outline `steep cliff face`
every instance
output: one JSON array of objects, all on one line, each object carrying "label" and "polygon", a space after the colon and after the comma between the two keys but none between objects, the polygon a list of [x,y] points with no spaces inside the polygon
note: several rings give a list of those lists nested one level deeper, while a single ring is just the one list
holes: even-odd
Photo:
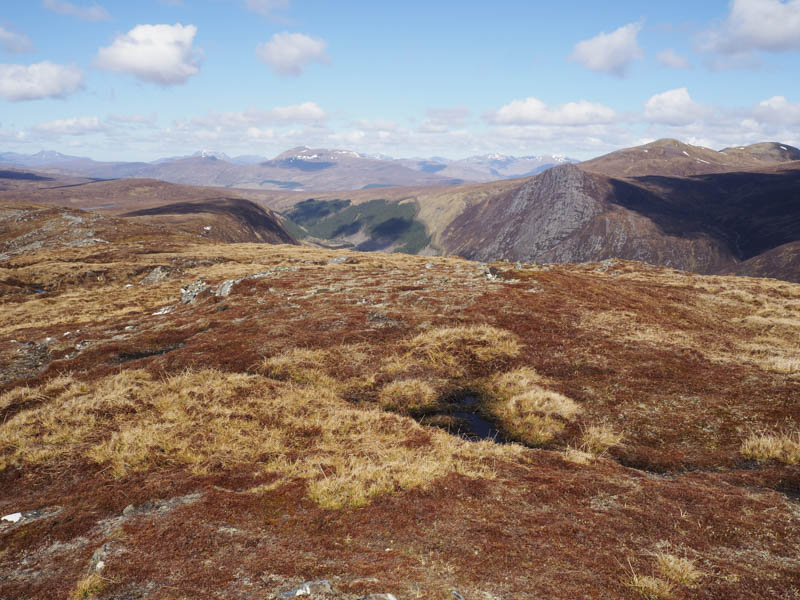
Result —
[{"label": "steep cliff face", "polygon": [[557,245],[537,257],[538,261],[550,263],[574,263],[596,261],[612,258],[622,258],[702,273],[714,273],[733,262],[734,258],[726,244],[706,234],[698,233],[686,236],[668,234],[650,219],[633,211],[611,205],[605,212],[596,216]]},{"label": "steep cliff face", "polygon": [[636,260],[705,274],[743,272],[793,279],[800,279],[800,263],[795,252],[782,252],[758,262],[753,258],[800,239],[800,168],[789,166],[764,170],[682,177],[653,176],[624,179],[610,177],[572,165],[560,166],[468,207],[446,227],[440,243],[444,252],[478,260],[507,260],[527,262],[575,263],[616,258]]},{"label": "steep cliff face", "polygon": [[552,169],[498,196],[489,198],[467,209],[451,223],[442,236],[442,247],[449,253],[480,260],[490,260],[501,258],[531,262],[537,260],[566,240],[574,233],[604,211],[604,203],[599,199],[607,193],[607,187],[600,179],[587,174],[573,165],[564,165]]},{"label": "steep cliff face", "polygon": [[[664,221],[659,224],[647,215],[616,204],[618,192],[613,181],[571,165],[565,165],[551,170],[526,182],[511,192],[489,199],[468,209],[451,223],[443,237],[443,245],[447,252],[478,260],[506,259],[511,261],[574,263],[619,257],[705,273],[713,272],[732,261],[733,257],[726,244],[694,226]],[[633,188],[636,194],[649,198],[649,192]]]}]

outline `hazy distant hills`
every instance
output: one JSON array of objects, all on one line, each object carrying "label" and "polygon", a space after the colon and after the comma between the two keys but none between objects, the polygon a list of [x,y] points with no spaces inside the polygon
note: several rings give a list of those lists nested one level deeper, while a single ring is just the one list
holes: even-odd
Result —
[{"label": "hazy distant hills", "polygon": [[467,182],[478,182],[533,175],[555,165],[574,161],[561,156],[540,156],[518,157],[499,155],[478,156],[455,161],[440,158],[424,159],[392,159],[388,157],[370,157],[348,150],[313,149],[298,146],[270,159],[253,155],[231,157],[224,153],[204,150],[188,156],[162,158],[149,163],[139,162],[100,162],[87,158],[46,151],[31,155],[12,153],[0,154],[0,164],[33,169],[59,174],[103,179],[120,178],[153,178],[178,184],[272,190],[325,191],[376,188],[394,186],[456,185]]},{"label": "hazy distant hills", "polygon": [[[348,150],[294,148],[270,160],[241,166],[208,153],[141,166],[133,163],[92,163],[84,177],[129,177],[145,171],[151,178],[216,186],[237,185],[241,189],[225,191],[148,181],[95,182],[59,175],[57,169],[41,169],[34,173],[10,170],[1,184],[7,196],[25,199],[34,189],[43,202],[137,215],[186,221],[190,212],[202,213],[205,227],[221,216],[247,226],[222,237],[227,240],[258,241],[266,222],[241,200],[261,202],[280,214],[280,227],[262,239],[281,240],[283,228],[293,237],[317,245],[432,255],[455,255],[482,261],[504,260],[547,263],[573,263],[617,258],[634,260],[707,274],[732,273],[777,277],[800,282],[800,150],[786,144],[764,143],[715,151],[670,140],[661,140],[575,164],[561,156],[561,163],[547,169],[549,157],[514,158],[492,155],[449,163],[443,159],[408,161],[364,157]],[[475,172],[490,167],[500,176],[537,165],[547,170],[529,177],[459,185],[441,174],[457,163],[473,166]],[[57,159],[73,168],[86,158],[40,155],[29,160]],[[415,182],[413,186],[398,187],[403,180]],[[247,228],[256,222],[258,231]]]},{"label": "hazy distant hills", "polygon": [[793,161],[800,160],[800,150],[791,146],[772,142],[727,148],[717,151],[707,148],[686,144],[674,139],[663,139],[645,145],[621,150],[581,163],[581,169],[616,177],[659,176],[685,176],[756,169]]},{"label": "hazy distant hills", "polygon": [[[348,244],[360,249],[406,250],[419,247],[418,253],[456,255],[481,261],[504,260],[527,262],[579,262],[623,258],[703,273],[741,273],[800,281],[800,160],[800,151],[784,144],[765,143],[716,151],[662,139],[649,145],[619,151],[581,164],[561,164],[533,177],[474,185],[406,190],[385,190],[316,195],[313,202],[301,194],[273,194],[266,202],[288,218],[300,217],[302,229],[292,231],[295,236],[325,237],[333,245]],[[378,212],[392,221],[392,228],[382,227]],[[428,238],[420,242],[419,226],[423,226]]]},{"label": "hazy distant hills", "polygon": [[499,154],[489,154],[452,161],[440,158],[424,159],[399,159],[397,162],[416,170],[462,179],[466,181],[483,182],[509,178],[515,178],[531,176],[558,165],[562,164],[579,162],[561,155],[549,155],[517,157]]}]

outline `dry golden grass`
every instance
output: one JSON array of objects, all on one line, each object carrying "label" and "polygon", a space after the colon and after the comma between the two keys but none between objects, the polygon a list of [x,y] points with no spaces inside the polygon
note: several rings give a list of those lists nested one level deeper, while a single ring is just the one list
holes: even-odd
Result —
[{"label": "dry golden grass", "polygon": [[260,371],[269,377],[286,381],[290,381],[301,384],[311,384],[316,383],[334,385],[334,381],[323,370],[331,358],[331,354],[326,350],[299,348],[293,348],[280,354],[263,360]]},{"label": "dry golden grass", "polygon": [[571,447],[568,447],[564,452],[563,456],[564,460],[577,464],[584,465],[590,464],[596,458],[595,454]]},{"label": "dry golden grass", "polygon": [[394,381],[383,387],[378,396],[378,402],[382,408],[406,414],[417,414],[435,409],[437,405],[437,391],[431,384],[424,380],[415,378]]},{"label": "dry golden grass", "polygon": [[498,359],[505,359],[517,356],[520,351],[519,343],[510,332],[487,325],[432,328],[416,336],[407,342],[408,350],[404,356],[395,358],[389,372],[397,372],[417,364],[428,365],[436,369],[443,377],[459,377],[465,374],[465,363],[469,361],[486,362]]},{"label": "dry golden grass", "polygon": [[633,573],[625,582],[627,586],[634,590],[642,596],[649,599],[663,598],[667,598],[671,596],[674,589],[674,585],[668,581],[656,577],[645,575],[641,575]]},{"label": "dry golden grass", "polygon": [[491,382],[491,394],[508,398],[526,391],[534,386],[540,386],[548,384],[548,380],[533,369],[529,367],[522,367],[504,373],[493,378]]},{"label": "dry golden grass", "polygon": [[692,585],[702,577],[702,572],[695,567],[693,561],[670,554],[661,552],[656,555],[657,565],[659,571],[663,577],[672,582],[688,586]]},{"label": "dry golden grass", "polygon": [[487,400],[487,410],[491,416],[503,429],[507,435],[524,443],[539,446],[549,443],[557,435],[563,431],[566,423],[571,421],[583,411],[575,401],[559,393],[542,387],[538,382],[545,381],[531,368],[522,368],[491,377],[484,387]]},{"label": "dry golden grass", "polygon": [[591,425],[584,428],[582,434],[582,438],[581,449],[593,455],[603,455],[609,448],[619,445],[622,441],[623,435],[614,431],[611,427],[605,424]]},{"label": "dry golden grass", "polygon": [[743,441],[740,450],[741,454],[747,457],[759,460],[767,460],[774,459],[787,464],[795,465],[800,464],[800,430],[793,433],[776,434],[754,433]]},{"label": "dry golden grass", "polygon": [[245,468],[269,478],[272,487],[295,478],[306,479],[309,496],[326,507],[366,505],[374,496],[412,487],[425,486],[453,471],[475,477],[493,477],[492,461],[521,452],[520,448],[502,447],[488,442],[472,444],[437,430],[429,430],[406,418],[377,409],[361,410],[344,401],[329,387],[310,383],[300,386],[255,375],[227,373],[211,370],[189,371],[158,380],[144,371],[130,370],[88,384],[64,379],[48,393],[43,386],[32,391],[47,398],[34,408],[22,411],[0,425],[0,470],[12,465],[62,465],[64,460],[87,459],[107,467],[110,475],[121,479],[134,472],[181,467],[199,474]]},{"label": "dry golden grass", "polygon": [[100,594],[105,586],[105,580],[98,575],[93,573],[78,581],[74,589],[70,595],[70,600],[83,600],[95,598]]}]

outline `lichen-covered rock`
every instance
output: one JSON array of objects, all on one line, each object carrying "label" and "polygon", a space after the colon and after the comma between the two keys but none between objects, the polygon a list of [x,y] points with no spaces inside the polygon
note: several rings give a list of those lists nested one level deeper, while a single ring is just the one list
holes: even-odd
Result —
[{"label": "lichen-covered rock", "polygon": [[276,598],[283,600],[305,596],[311,596],[315,594],[326,593],[332,592],[332,588],[330,582],[326,580],[306,582],[299,586],[291,590],[278,594]]},{"label": "lichen-covered rock", "polygon": [[181,288],[181,304],[189,304],[194,302],[197,297],[207,292],[211,289],[203,280],[199,280]]}]

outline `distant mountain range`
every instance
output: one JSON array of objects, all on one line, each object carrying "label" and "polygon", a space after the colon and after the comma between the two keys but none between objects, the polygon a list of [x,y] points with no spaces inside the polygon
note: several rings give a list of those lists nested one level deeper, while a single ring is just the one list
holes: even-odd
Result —
[{"label": "distant mountain range", "polygon": [[378,188],[396,186],[456,185],[469,182],[480,182],[533,175],[556,165],[574,161],[560,155],[517,157],[493,154],[452,161],[440,158],[422,159],[393,159],[389,157],[371,157],[347,150],[316,149],[297,147],[284,152],[272,159],[251,155],[231,157],[221,152],[203,150],[188,156],[162,158],[151,162],[100,162],[87,158],[46,151],[31,155],[0,153],[0,165],[37,169],[44,172],[101,179],[126,178],[153,178],[174,183],[220,187],[271,190],[324,191]]},{"label": "distant mountain range", "polygon": [[[292,191],[293,184],[272,192],[254,184],[252,189],[189,188],[151,180],[92,181],[58,174],[56,169],[40,169],[34,173],[0,168],[2,198],[52,203],[150,219],[176,219],[189,224],[188,215],[202,214],[203,224],[229,240],[256,241],[260,235],[290,235],[309,244],[432,255],[455,255],[482,261],[506,260],[527,263],[573,263],[621,258],[707,274],[735,274],[774,277],[800,282],[800,149],[773,142],[713,150],[666,139],[616,152],[576,165],[563,158],[562,163],[530,177],[457,185],[439,174],[457,163],[489,166],[501,174],[547,162],[532,156],[524,167],[519,159],[494,155],[447,163],[440,159],[401,161],[366,158],[352,151],[295,148],[268,161],[240,167],[209,153],[146,165],[150,178],[196,181],[199,174],[218,185],[243,174],[278,173],[309,192]],[[269,223],[236,198],[263,203],[278,214],[280,228]],[[105,169],[111,172],[134,171],[133,163],[94,163],[94,178]],[[29,160],[59,160],[71,167],[88,159],[40,153]],[[423,182],[414,187],[397,187],[392,183],[402,179]],[[213,225],[223,214],[238,225]],[[195,232],[199,216],[193,218],[186,231]],[[344,186],[356,182],[361,189],[345,190]],[[448,165],[432,173],[431,165]]]},{"label": "distant mountain range", "polygon": [[562,164],[530,178],[399,192],[388,190],[315,195],[313,201],[306,196],[281,194],[267,200],[267,204],[286,217],[294,237],[324,238],[330,245],[351,245],[359,249],[410,250],[423,254],[455,255],[482,261],[504,260],[543,263],[599,261],[613,258],[632,259],[706,274],[725,273],[777,277],[800,282],[800,150],[786,144],[765,143],[716,151],[666,139],[620,151],[579,164]]}]

